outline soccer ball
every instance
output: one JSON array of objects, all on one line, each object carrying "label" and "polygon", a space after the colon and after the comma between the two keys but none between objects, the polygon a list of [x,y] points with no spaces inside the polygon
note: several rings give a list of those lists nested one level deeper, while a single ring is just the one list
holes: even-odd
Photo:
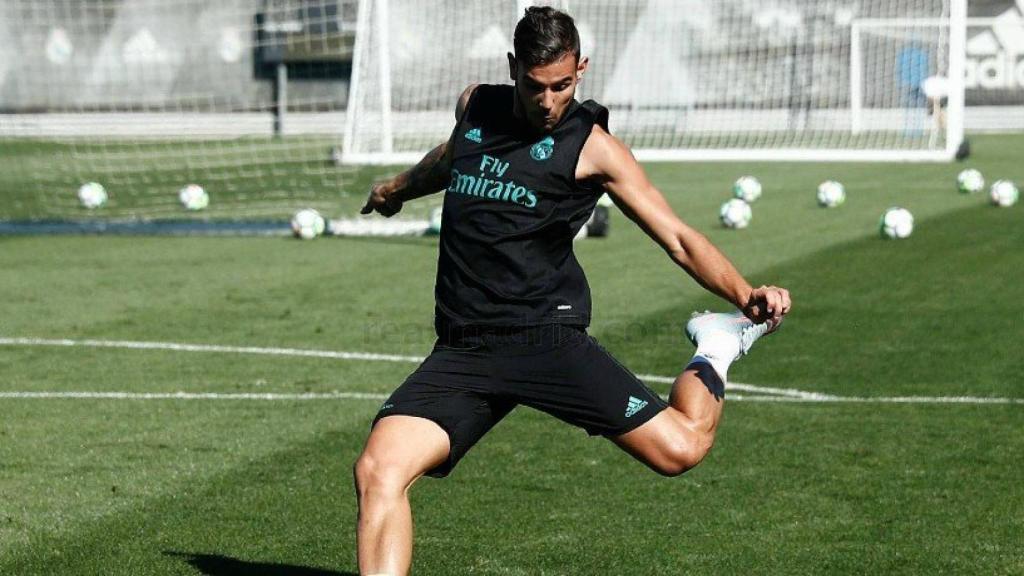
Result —
[{"label": "soccer ball", "polygon": [[1008,207],[1016,204],[1019,198],[1019,190],[1012,181],[1006,180],[998,180],[990,187],[990,199],[993,204],[1000,207]]},{"label": "soccer ball", "polygon": [[179,190],[179,199],[181,203],[187,210],[196,211],[206,208],[209,204],[209,197],[207,193],[201,186],[194,184],[188,184]]},{"label": "soccer ball", "polygon": [[983,176],[980,171],[972,168],[963,170],[958,174],[957,179],[958,188],[961,193],[977,193],[984,189],[985,182]]},{"label": "soccer ball", "polygon": [[823,207],[829,208],[836,207],[844,203],[846,198],[845,190],[842,184],[836,181],[830,180],[821,183],[818,187],[816,196],[818,204]]},{"label": "soccer ball", "polygon": [[734,198],[724,203],[720,209],[719,216],[722,223],[725,227],[733,229],[739,229],[746,228],[749,224],[752,217],[752,211],[750,205],[742,199]]},{"label": "soccer ball", "polygon": [[313,239],[321,235],[325,231],[326,223],[323,217],[315,209],[302,209],[294,214],[291,221],[291,226],[294,236],[301,239],[308,240]]},{"label": "soccer ball", "polygon": [[755,177],[749,176],[743,176],[736,180],[733,186],[733,194],[735,198],[740,199],[748,203],[756,201],[762,195],[762,187],[760,183]]},{"label": "soccer ball", "polygon": [[79,200],[84,207],[88,209],[95,209],[105,204],[108,198],[108,195],[105,189],[101,184],[94,182],[88,182],[80,187],[77,192]]},{"label": "soccer ball", "polygon": [[902,239],[910,236],[914,227],[914,219],[912,214],[905,208],[894,207],[887,210],[880,219],[880,231],[883,237],[894,239]]},{"label": "soccer ball", "polygon": [[432,210],[429,221],[427,232],[427,234],[434,235],[440,234],[442,222],[443,208],[441,205]]}]

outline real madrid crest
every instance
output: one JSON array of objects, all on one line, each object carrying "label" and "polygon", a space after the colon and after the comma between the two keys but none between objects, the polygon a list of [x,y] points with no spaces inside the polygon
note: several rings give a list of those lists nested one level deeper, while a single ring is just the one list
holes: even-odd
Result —
[{"label": "real madrid crest", "polygon": [[533,159],[537,161],[543,161],[548,159],[552,156],[554,147],[554,141],[551,136],[547,136],[542,140],[536,143],[531,147],[530,154]]}]

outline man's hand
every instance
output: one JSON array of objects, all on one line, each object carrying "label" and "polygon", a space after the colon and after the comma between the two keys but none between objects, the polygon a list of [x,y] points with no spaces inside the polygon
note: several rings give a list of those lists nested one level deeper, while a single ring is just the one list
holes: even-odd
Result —
[{"label": "man's hand", "polygon": [[752,290],[747,302],[742,309],[745,315],[756,323],[762,323],[768,321],[772,323],[771,331],[776,330],[782,322],[785,316],[791,310],[791,300],[788,290],[774,286],[761,286]]},{"label": "man's hand", "polygon": [[377,183],[372,185],[365,205],[361,208],[360,213],[364,215],[369,214],[375,211],[386,217],[390,217],[401,211],[403,203],[393,194],[393,190],[389,183]]}]

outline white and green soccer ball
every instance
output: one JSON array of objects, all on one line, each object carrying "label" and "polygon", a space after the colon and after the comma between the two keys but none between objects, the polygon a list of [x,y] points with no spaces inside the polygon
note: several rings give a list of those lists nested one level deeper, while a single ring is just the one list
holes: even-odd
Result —
[{"label": "white and green soccer ball", "polygon": [[882,216],[880,220],[880,232],[883,237],[894,239],[901,239],[909,237],[912,233],[914,228],[914,219],[912,214],[908,210],[898,207],[894,207],[887,210]]},{"label": "white and green soccer ball", "polygon": [[1008,180],[998,180],[990,187],[990,201],[995,205],[1001,207],[1010,207],[1017,203],[1020,195],[1019,190],[1013,182]]},{"label": "white and green soccer ball", "polygon": [[962,171],[958,174],[957,179],[958,190],[962,193],[968,194],[980,192],[984,189],[985,181],[981,172],[976,169],[970,168]]},{"label": "white and green soccer ball", "polygon": [[202,210],[208,206],[210,201],[209,196],[205,190],[200,186],[196,184],[188,184],[180,189],[178,194],[179,200],[185,209],[192,211]]},{"label": "white and green soccer ball", "polygon": [[291,219],[291,228],[295,237],[306,240],[314,239],[323,234],[326,228],[326,222],[319,212],[313,209],[303,209],[296,212]]},{"label": "white and green soccer ball", "polygon": [[846,197],[845,190],[842,184],[836,181],[828,180],[819,185],[817,189],[816,196],[818,204],[823,207],[830,208],[836,207],[842,205],[845,201]]},{"label": "white and green soccer ball", "polygon": [[725,227],[732,229],[742,229],[748,226],[752,217],[752,211],[750,205],[742,199],[734,198],[724,203],[721,207],[719,213],[720,220]]},{"label": "white and green soccer ball", "polygon": [[105,189],[101,184],[94,182],[89,182],[82,185],[78,190],[77,194],[79,200],[84,207],[88,209],[93,209],[98,208],[104,205],[108,199],[108,195]]},{"label": "white and green soccer ball", "polygon": [[760,182],[753,176],[742,176],[733,183],[733,194],[735,198],[740,199],[748,203],[754,202],[762,196],[762,187]]}]

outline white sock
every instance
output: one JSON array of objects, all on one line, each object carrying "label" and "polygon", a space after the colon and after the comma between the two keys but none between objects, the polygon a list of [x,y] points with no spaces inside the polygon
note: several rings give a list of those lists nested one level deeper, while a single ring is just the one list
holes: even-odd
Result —
[{"label": "white sock", "polygon": [[710,365],[720,377],[723,383],[727,382],[727,373],[731,364],[740,354],[740,342],[734,335],[723,332],[713,332],[702,337],[696,351],[687,368],[696,363],[705,363]]}]

